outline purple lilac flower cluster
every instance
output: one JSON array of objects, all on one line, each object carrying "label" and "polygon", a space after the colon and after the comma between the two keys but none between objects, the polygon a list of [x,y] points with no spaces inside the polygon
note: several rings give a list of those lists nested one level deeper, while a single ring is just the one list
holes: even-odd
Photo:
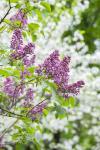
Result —
[{"label": "purple lilac flower cluster", "polygon": [[45,74],[47,78],[49,78],[53,79],[54,83],[56,83],[59,92],[63,92],[62,93],[64,97],[69,97],[70,94],[75,95],[77,95],[79,93],[80,89],[80,88],[84,86],[84,82],[83,81],[79,81],[75,83],[71,84],[68,84],[69,76],[69,69],[70,57],[64,57],[63,60],[60,60],[59,57],[59,53],[56,49],[44,62],[43,64],[39,66],[39,70],[38,68],[36,72],[39,74],[39,75],[44,73],[44,76]]},{"label": "purple lilac flower cluster", "polygon": [[12,37],[11,46],[10,45],[11,49],[19,50],[22,46],[23,45],[22,32],[20,29],[16,29],[16,31],[15,29]]},{"label": "purple lilac flower cluster", "polygon": [[49,102],[45,100],[41,102],[32,108],[29,112],[29,116],[30,116],[32,120],[35,120],[37,115],[41,115],[42,114],[44,109],[47,107],[48,103]]},{"label": "purple lilac flower cluster", "polygon": [[32,102],[34,98],[34,92],[32,88],[28,88],[26,92],[25,100],[24,101],[23,105],[26,107],[30,107]]},{"label": "purple lilac flower cluster", "polygon": [[14,88],[15,88],[13,79],[10,77],[9,77],[5,79],[4,82],[4,87],[3,91],[9,96],[13,96],[14,92]]},{"label": "purple lilac flower cluster", "polygon": [[21,59],[23,60],[23,64],[27,67],[32,66],[30,65],[34,64],[35,60],[35,56],[34,52],[35,46],[33,43],[29,43],[26,45],[23,44],[22,33],[20,29],[18,29],[14,30],[14,31],[11,42],[11,49],[15,50],[14,51],[11,55],[11,58],[16,60],[17,59]]},{"label": "purple lilac flower cluster", "polygon": [[18,20],[20,23],[20,27],[22,27],[22,28],[26,26],[27,24],[27,17],[24,11],[23,10],[19,10],[15,15],[10,18],[10,20],[14,23],[16,23]]},{"label": "purple lilac flower cluster", "polygon": [[21,84],[17,86],[16,86],[14,81],[12,77],[7,77],[4,81],[4,86],[3,91],[9,96],[14,99],[14,98],[18,98],[21,94],[22,93],[23,93],[24,86]]}]

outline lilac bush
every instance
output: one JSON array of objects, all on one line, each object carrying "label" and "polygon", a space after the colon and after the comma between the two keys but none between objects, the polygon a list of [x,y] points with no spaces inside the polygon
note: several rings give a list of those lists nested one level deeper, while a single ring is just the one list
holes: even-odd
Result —
[{"label": "lilac bush", "polygon": [[[64,106],[66,105],[62,103],[66,103],[69,102],[74,99],[73,97],[79,94],[80,90],[84,85],[84,81],[80,80],[75,83],[70,84],[69,82],[70,74],[70,70],[69,66],[70,60],[71,58],[68,56],[61,58],[58,50],[56,50],[47,57],[42,64],[38,65],[37,66],[36,60],[35,47],[36,44],[30,40],[26,43],[25,43],[23,34],[23,30],[27,29],[27,24],[29,28],[29,31],[34,30],[33,25],[37,30],[38,26],[38,25],[32,23],[28,24],[27,14],[24,9],[20,9],[15,15],[10,18],[10,20],[12,23],[13,28],[11,28],[13,33],[12,32],[12,37],[11,39],[9,55],[7,55],[8,59],[8,65],[10,69],[11,67],[11,72],[7,74],[6,70],[6,73],[3,78],[2,86],[0,88],[2,102],[0,106],[0,115],[8,117],[17,118],[8,128],[1,131],[0,136],[1,142],[2,140],[8,132],[9,134],[9,129],[11,129],[11,135],[13,132],[13,127],[19,129],[20,127],[16,125],[20,120],[22,124],[30,122],[30,125],[34,120],[34,123],[42,121],[41,120],[41,118],[44,113],[47,113],[52,111],[59,110],[61,107],[61,111],[64,112],[65,110]],[[39,93],[38,94],[39,88],[42,84],[44,86],[41,92]],[[54,98],[55,102],[52,102]],[[55,98],[53,97],[55,94]]]}]

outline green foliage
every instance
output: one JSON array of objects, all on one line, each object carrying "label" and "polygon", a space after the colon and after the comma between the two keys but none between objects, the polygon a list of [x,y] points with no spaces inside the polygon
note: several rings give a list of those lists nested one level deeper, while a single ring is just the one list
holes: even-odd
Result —
[{"label": "green foliage", "polygon": [[41,4],[41,5],[46,8],[47,11],[51,12],[51,8],[50,4],[44,1],[43,1],[39,3]]},{"label": "green foliage", "polygon": [[96,46],[95,43],[94,43],[96,39],[100,39],[100,12],[99,14],[100,6],[100,1],[98,0],[90,0],[90,4],[88,9],[82,13],[81,19],[81,23],[77,26],[75,27],[77,28],[85,31],[85,33],[83,34],[85,41],[85,42],[88,46],[89,47],[89,51],[87,52],[92,53],[96,50]]}]

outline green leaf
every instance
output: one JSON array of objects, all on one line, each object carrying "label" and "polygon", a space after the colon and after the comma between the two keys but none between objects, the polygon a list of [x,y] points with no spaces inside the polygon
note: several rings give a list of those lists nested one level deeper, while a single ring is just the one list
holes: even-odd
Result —
[{"label": "green leaf", "polygon": [[32,23],[28,24],[28,27],[31,33],[32,32],[33,34],[33,32],[38,30],[40,26],[38,25],[40,24],[35,23]]},{"label": "green leaf", "polygon": [[4,19],[4,22],[8,24],[11,24],[11,21],[7,19]]},{"label": "green leaf", "polygon": [[31,35],[32,39],[33,42],[37,40],[37,35],[33,34]]},{"label": "green leaf", "polygon": [[4,76],[8,77],[9,76],[9,72],[5,70],[0,69],[0,76]]},{"label": "green leaf", "polygon": [[6,51],[7,50],[0,49],[0,54],[4,54]]},{"label": "green leaf", "polygon": [[16,7],[16,8],[20,8],[21,6],[21,4],[17,4]]},{"label": "green leaf", "polygon": [[45,2],[41,2],[40,4],[44,7],[45,7],[46,10],[50,12],[51,12],[51,7],[49,3]]},{"label": "green leaf", "polygon": [[71,97],[67,100],[69,101],[69,105],[72,107],[76,106],[75,105],[75,98],[73,97]]},{"label": "green leaf", "polygon": [[38,9],[34,9],[35,13],[37,14],[39,22],[40,21],[42,21],[43,17],[42,19],[42,14],[40,10]]},{"label": "green leaf", "polygon": [[43,111],[44,116],[47,116],[48,115],[48,111],[49,110],[45,109]]},{"label": "green leaf", "polygon": [[6,26],[2,26],[1,28],[0,26],[0,32],[4,31],[6,28]]},{"label": "green leaf", "polygon": [[11,3],[16,3],[20,0],[10,0]]},{"label": "green leaf", "polygon": [[16,146],[15,150],[25,150],[25,145],[23,144],[16,144],[15,148]]}]

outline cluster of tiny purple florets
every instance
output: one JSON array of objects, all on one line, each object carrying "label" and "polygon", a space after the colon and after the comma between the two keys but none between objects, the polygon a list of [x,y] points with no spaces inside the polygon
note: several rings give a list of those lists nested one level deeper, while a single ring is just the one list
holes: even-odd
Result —
[{"label": "cluster of tiny purple florets", "polygon": [[23,64],[27,67],[28,67],[34,64],[35,59],[34,48],[35,50],[35,45],[33,43],[29,43],[26,45],[23,44],[22,33],[20,29],[18,29],[14,30],[14,31],[11,42],[11,49],[12,49],[14,50],[11,55],[12,60],[13,59],[17,59],[15,60],[20,59],[24,60],[23,61]]},{"label": "cluster of tiny purple florets", "polygon": [[34,97],[34,92],[32,88],[28,88],[26,92],[26,94],[23,105],[26,107],[30,107],[33,101]]},{"label": "cluster of tiny purple florets", "polygon": [[36,72],[40,75],[43,75],[43,72],[45,76],[46,74],[46,77],[52,79],[56,84],[58,88],[58,91],[61,92],[62,92],[64,97],[69,97],[69,95],[77,95],[79,93],[80,89],[80,88],[84,86],[84,82],[83,81],[79,81],[75,83],[71,84],[68,84],[69,76],[69,69],[70,57],[64,57],[63,60],[60,60],[59,57],[59,53],[57,50],[55,51],[46,59],[42,65],[40,65]]},{"label": "cluster of tiny purple florets", "polygon": [[10,77],[9,77],[5,79],[4,82],[4,92],[9,96],[13,96],[15,86],[14,85],[13,79]]},{"label": "cluster of tiny purple florets", "polygon": [[20,23],[20,27],[22,27],[22,28],[26,26],[28,22],[27,21],[27,17],[24,11],[23,10],[19,10],[15,15],[10,18],[10,20],[14,23],[16,23],[18,20]]},{"label": "cluster of tiny purple florets", "polygon": [[7,77],[4,81],[4,89],[3,90],[6,94],[7,95],[12,99],[17,98],[21,95],[22,92],[23,94],[23,87],[24,89],[23,85],[20,84],[19,86],[16,86],[13,78],[11,77]]},{"label": "cluster of tiny purple florets", "polygon": [[44,109],[47,107],[48,103],[47,101],[44,101],[40,102],[40,103],[35,106],[37,107],[33,107],[29,112],[29,117],[30,115],[32,120],[36,119],[37,114],[38,115],[41,115],[42,114]]}]

